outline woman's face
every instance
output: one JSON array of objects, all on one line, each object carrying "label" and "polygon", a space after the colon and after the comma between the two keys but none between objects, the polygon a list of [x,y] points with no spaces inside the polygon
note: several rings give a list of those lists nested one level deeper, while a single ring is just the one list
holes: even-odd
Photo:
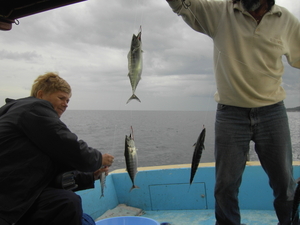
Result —
[{"label": "woman's face", "polygon": [[53,106],[59,117],[62,115],[68,106],[68,104],[70,100],[71,95],[65,92],[59,91],[52,93],[48,94],[42,93],[44,92],[40,90],[37,94],[37,98],[49,101]]}]

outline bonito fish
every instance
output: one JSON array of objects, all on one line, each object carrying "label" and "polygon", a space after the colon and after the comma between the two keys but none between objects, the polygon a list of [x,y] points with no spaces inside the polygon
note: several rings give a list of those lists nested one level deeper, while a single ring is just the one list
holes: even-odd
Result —
[{"label": "bonito fish", "polygon": [[132,89],[132,96],[128,99],[127,103],[133,99],[135,99],[141,102],[139,98],[135,95],[135,91],[139,82],[141,78],[142,71],[143,65],[142,52],[141,32],[141,28],[140,27],[140,31],[137,36],[134,33],[133,35],[131,43],[130,50],[127,57],[128,57],[128,68],[129,72],[128,74],[130,81]]},{"label": "bonito fish", "polygon": [[100,180],[99,178],[100,182],[101,190],[101,194],[100,198],[103,197],[104,197],[104,191],[106,179],[106,175],[105,172],[102,172],[100,176]]},{"label": "bonito fish", "polygon": [[205,137],[206,131],[205,127],[204,126],[200,134],[196,143],[194,144],[195,148],[194,150],[192,162],[191,169],[190,184],[192,184],[192,182],[198,168],[199,164],[202,154],[203,150],[205,149],[204,144]]},{"label": "bonito fish", "polygon": [[300,178],[297,179],[297,183],[298,183],[295,191],[293,203],[292,214],[292,221],[293,223],[296,217],[297,211],[299,206],[300,198]]},{"label": "bonito fish", "polygon": [[132,186],[130,190],[130,191],[136,188],[140,188],[134,184],[134,180],[137,173],[137,165],[138,161],[137,156],[137,148],[136,150],[133,134],[133,130],[131,126],[131,132],[129,136],[126,135],[125,138],[125,152],[124,152],[126,164],[126,168],[130,178],[132,182]]}]

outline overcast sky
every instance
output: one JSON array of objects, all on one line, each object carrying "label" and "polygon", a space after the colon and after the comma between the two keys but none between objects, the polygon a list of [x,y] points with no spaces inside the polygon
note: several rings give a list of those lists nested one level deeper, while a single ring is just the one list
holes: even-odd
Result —
[{"label": "overcast sky", "polygon": [[[73,95],[69,104],[69,109],[130,110],[215,110],[216,104],[213,97],[216,89],[213,72],[212,41],[209,37],[194,31],[184,23],[182,19],[172,12],[165,0],[115,0],[109,1],[90,0],[80,3],[19,19],[20,25],[13,25],[12,31],[0,31],[0,67],[1,71],[0,94],[0,105],[3,105],[5,97],[16,98],[21,98],[29,95],[32,83],[37,76],[49,71],[58,72],[72,87]],[[141,103],[134,100],[127,104],[127,100],[132,95],[128,75],[128,64],[127,57],[133,33],[138,34],[140,25],[142,25],[142,34],[144,67],[141,80],[135,94],[141,99]],[[287,65],[285,71],[283,85],[287,92],[286,107],[300,106],[300,71]],[[300,0],[276,0],[277,4],[286,7],[300,20]]]}]

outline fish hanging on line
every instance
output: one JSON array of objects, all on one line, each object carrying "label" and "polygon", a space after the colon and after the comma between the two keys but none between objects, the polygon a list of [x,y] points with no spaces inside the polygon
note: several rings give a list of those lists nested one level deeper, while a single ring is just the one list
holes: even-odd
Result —
[{"label": "fish hanging on line", "polygon": [[299,206],[300,200],[300,178],[298,178],[296,182],[297,182],[297,186],[295,191],[293,203],[292,212],[292,216],[291,221],[292,219],[291,223],[292,221],[291,225],[293,223],[296,217],[297,211]]},{"label": "fish hanging on line", "polygon": [[206,131],[205,127],[203,125],[203,128],[199,136],[197,141],[194,145],[195,147],[193,155],[191,167],[190,184],[191,185],[193,181],[193,179],[195,175],[198,168],[199,164],[202,154],[203,150],[205,149],[204,144],[205,137]]},{"label": "fish hanging on line", "polygon": [[99,178],[100,182],[101,190],[101,194],[100,198],[104,197],[104,189],[106,186],[105,187],[106,179],[106,173],[104,172],[103,171],[100,175],[100,180]]},{"label": "fish hanging on line", "polygon": [[140,100],[135,94],[136,89],[138,84],[141,79],[141,76],[143,67],[143,63],[142,52],[143,54],[142,47],[141,37],[142,31],[140,26],[140,30],[137,36],[134,33],[133,35],[131,43],[130,50],[127,56],[128,60],[128,70],[129,70],[128,74],[130,81],[132,89],[132,95],[128,100],[126,104],[133,99],[135,99],[141,102]]},{"label": "fish hanging on line", "polygon": [[138,159],[137,158],[137,148],[136,150],[133,134],[133,129],[131,126],[131,132],[129,136],[126,135],[125,138],[125,152],[124,152],[126,164],[126,168],[130,178],[132,182],[132,186],[130,190],[130,191],[136,188],[140,188],[134,184],[135,177],[138,171],[137,170]]}]

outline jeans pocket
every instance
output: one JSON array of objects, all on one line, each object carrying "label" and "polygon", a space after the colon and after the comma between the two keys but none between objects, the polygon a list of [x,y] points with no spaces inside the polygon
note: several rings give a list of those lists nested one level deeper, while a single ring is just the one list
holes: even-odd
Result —
[{"label": "jeans pocket", "polygon": [[217,111],[225,110],[224,109],[228,106],[223,104],[218,103],[217,107]]}]

